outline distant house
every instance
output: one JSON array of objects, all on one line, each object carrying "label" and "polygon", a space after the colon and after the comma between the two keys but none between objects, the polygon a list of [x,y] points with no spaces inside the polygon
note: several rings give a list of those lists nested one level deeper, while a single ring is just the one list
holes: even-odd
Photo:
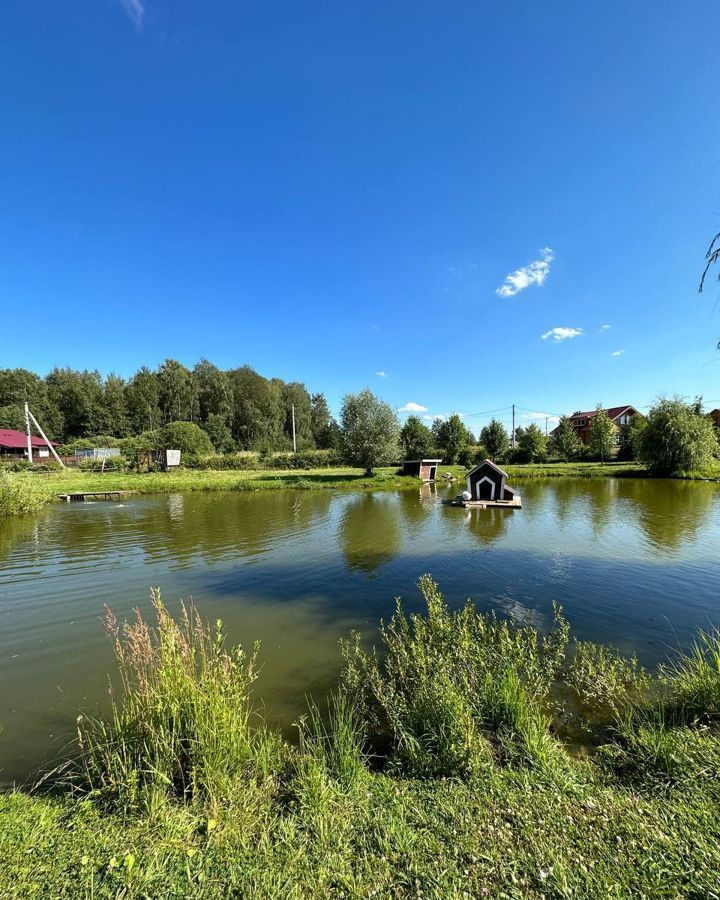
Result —
[{"label": "distant house", "polygon": [[441,459],[429,459],[409,460],[403,462],[402,467],[402,474],[421,478],[425,482],[434,482],[436,479],[438,465],[441,463]]},{"label": "distant house", "polygon": [[470,494],[473,501],[478,500],[501,501],[512,501],[515,497],[515,491],[506,484],[507,473],[490,460],[486,459],[467,474],[467,490]]},{"label": "distant house", "polygon": [[720,429],[720,409],[714,409],[708,414],[712,421],[715,428]]},{"label": "distant house", "polygon": [[[0,429],[0,458],[27,459],[27,435],[20,431],[12,429]],[[32,435],[31,441],[33,461],[50,457],[49,443]],[[53,446],[57,446],[56,442],[51,442]]]},{"label": "distant house", "polygon": [[[577,435],[583,444],[589,445],[591,440],[591,432],[594,419],[597,411],[593,410],[585,412],[578,411],[573,413],[569,418]],[[629,405],[610,407],[605,410],[619,437],[620,428],[630,425],[638,412],[633,406]],[[553,434],[558,430],[559,426],[553,430]]]}]

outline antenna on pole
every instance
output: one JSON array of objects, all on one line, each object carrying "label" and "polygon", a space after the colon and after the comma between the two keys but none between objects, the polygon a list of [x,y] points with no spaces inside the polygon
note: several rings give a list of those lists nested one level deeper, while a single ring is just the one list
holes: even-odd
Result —
[{"label": "antenna on pole", "polygon": [[297,452],[296,441],[296,437],[295,414],[295,408],[293,403],[291,408],[292,412],[292,424],[293,446],[293,452],[295,453]]}]

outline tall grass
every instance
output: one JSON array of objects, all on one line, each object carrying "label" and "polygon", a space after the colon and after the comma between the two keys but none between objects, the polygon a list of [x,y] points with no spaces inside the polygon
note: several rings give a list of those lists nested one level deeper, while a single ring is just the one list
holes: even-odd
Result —
[{"label": "tall grass", "polygon": [[451,612],[434,580],[427,574],[420,579],[420,588],[427,605],[427,615],[406,615],[399,600],[391,622],[381,625],[382,655],[365,652],[358,637],[344,644],[343,686],[356,698],[363,715],[369,738],[379,746],[385,744],[393,763],[401,771],[416,775],[467,777],[487,769],[497,761],[549,768],[559,761],[562,749],[549,732],[550,688],[564,662],[569,629],[559,613],[554,628],[542,639],[533,627],[478,613],[469,601],[459,612]]},{"label": "tall grass", "polygon": [[0,518],[23,514],[36,511],[48,502],[49,496],[43,485],[30,476],[11,473],[0,470]]},{"label": "tall grass", "polygon": [[112,694],[110,718],[79,718],[78,736],[84,781],[95,792],[127,807],[152,805],[160,798],[172,797],[187,802],[197,799],[212,804],[231,797],[243,777],[267,774],[269,759],[280,744],[261,729],[252,729],[250,691],[257,674],[256,661],[257,648],[248,654],[239,645],[228,650],[221,621],[210,629],[193,608],[183,604],[177,620],[167,612],[158,590],[151,593],[156,622],[151,627],[137,610],[135,622],[120,626],[108,610],[105,623],[114,640],[120,676],[121,697]]}]

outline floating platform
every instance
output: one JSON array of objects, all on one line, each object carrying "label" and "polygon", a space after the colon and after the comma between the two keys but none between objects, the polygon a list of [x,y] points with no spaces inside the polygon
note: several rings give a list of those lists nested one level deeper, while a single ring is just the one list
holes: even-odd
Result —
[{"label": "floating platform", "polygon": [[128,490],[114,490],[112,491],[80,492],[75,492],[58,495],[61,500],[68,502],[83,502],[87,500],[93,501],[96,500],[118,500],[127,495],[135,492]]},{"label": "floating platform", "polygon": [[497,507],[504,508],[522,508],[522,499],[520,495],[515,495],[511,500],[465,500],[461,495],[452,500],[450,505],[458,507],[484,509]]}]

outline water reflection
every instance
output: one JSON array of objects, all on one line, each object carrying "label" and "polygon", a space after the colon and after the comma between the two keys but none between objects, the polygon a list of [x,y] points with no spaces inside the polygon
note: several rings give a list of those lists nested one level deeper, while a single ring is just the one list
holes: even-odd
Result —
[{"label": "water reflection", "polygon": [[[340,518],[338,540],[348,569],[370,574],[391,560],[400,549],[401,541],[401,532],[396,498],[392,495],[367,493],[350,500],[347,504]],[[422,507],[415,496],[414,503],[419,506],[422,515]]]}]

